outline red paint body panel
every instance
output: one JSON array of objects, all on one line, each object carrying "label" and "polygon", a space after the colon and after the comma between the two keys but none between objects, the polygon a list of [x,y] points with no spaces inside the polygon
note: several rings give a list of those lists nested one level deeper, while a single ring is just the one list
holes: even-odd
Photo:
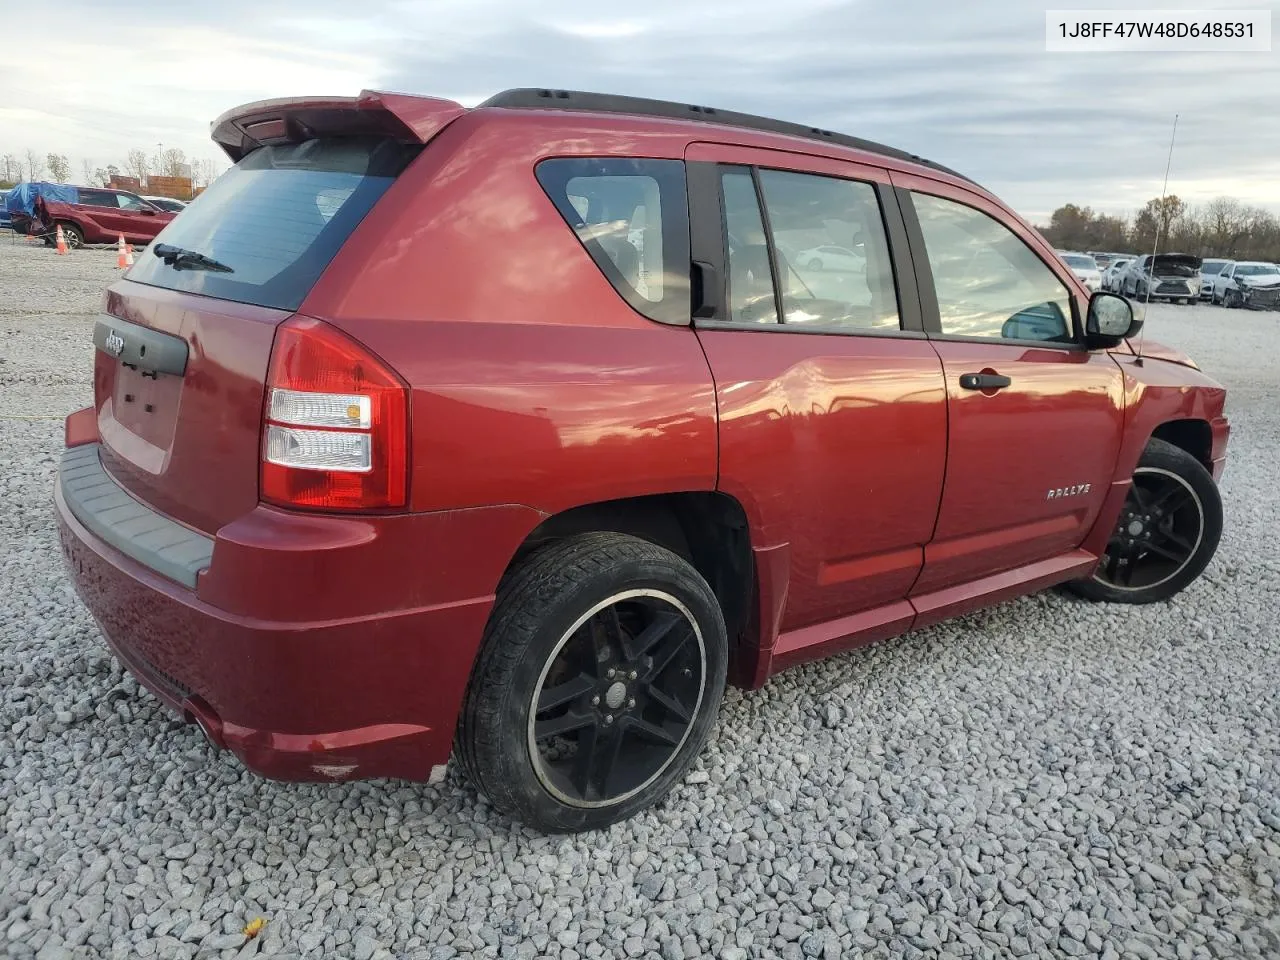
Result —
[{"label": "red paint body panel", "polygon": [[[225,529],[216,541],[214,560],[194,592],[164,579],[101,543],[69,513],[59,492],[56,503],[63,547],[79,593],[115,650],[163,701],[181,713],[185,694],[202,698],[221,721],[226,745],[256,772],[281,779],[330,779],[312,764],[354,765],[349,776],[423,779],[449,756],[460,700],[493,599],[492,590],[507,560],[536,518],[521,508],[500,507],[455,513],[376,518],[298,516],[261,506]],[[298,742],[329,744],[299,752]],[[175,689],[173,677],[189,690]]]},{"label": "red paint body panel", "polygon": [[[763,132],[661,119],[551,111],[464,109],[449,101],[366,93],[358,97],[253,103],[221,117],[214,137],[234,156],[297,128],[383,132],[429,144],[347,239],[298,311],[335,325],[384,360],[410,386],[410,507],[399,514],[314,514],[261,506],[257,488],[265,377],[276,326],[289,314],[119,281],[106,296],[107,313],[185,338],[190,353],[186,376],[137,382],[99,353],[93,407],[67,418],[67,445],[102,441],[106,469],[141,502],[214,540],[213,558],[192,591],[154,574],[96,538],[56,499],[62,541],[75,586],[122,660],[170,706],[199,720],[255,771],[289,780],[385,776],[424,778],[449,756],[456,717],[500,578],[530,533],[548,516],[577,506],[657,493],[718,491],[741,504],[749,526],[754,593],[734,668],[737,683],[758,687],[776,670],[1089,572],[1113,524],[1142,448],[1160,424],[1190,418],[1211,424],[1211,469],[1220,474],[1228,435],[1221,388],[1195,369],[1118,348],[1114,355],[903,337],[845,336],[664,326],[640,317],[616,294],[535,180],[535,163],[548,156],[709,157],[892,182],[964,199],[998,217],[1038,249],[1083,304],[1086,293],[1039,235],[978,187],[892,158]],[[958,374],[989,367],[1012,377],[1012,388],[992,396],[957,391]],[[1048,490],[1086,483],[1088,494],[1046,498]],[[147,418],[124,406],[143,400],[156,408]]]},{"label": "red paint body panel", "polygon": [[[1123,426],[1124,402],[1120,370],[1109,354],[993,343],[939,341],[934,344],[942,358],[948,395],[949,425],[946,479],[936,532],[926,551],[925,567],[912,595],[927,593],[1055,556],[1078,545],[1097,517],[1116,464]],[[1011,385],[990,395],[958,386],[961,374],[985,371],[1010,377]],[[1076,489],[1076,493],[1050,497],[1051,491]]]},{"label": "red paint body panel", "polygon": [[96,351],[94,389],[104,466],[125,488],[160,512],[209,535],[253,510],[258,504],[258,464],[266,371],[276,326],[289,316],[288,312],[181,293],[121,279],[107,291],[105,313],[185,339],[189,350],[185,377],[161,376],[153,379],[127,369],[102,351]]},{"label": "red paint body panel", "polygon": [[932,533],[941,489],[946,448],[946,411],[940,364],[928,340],[702,329],[698,331],[716,380],[720,417],[720,489],[741,502],[759,543],[789,542],[791,568],[782,631],[854,614],[905,597],[920,570],[924,546]]}]

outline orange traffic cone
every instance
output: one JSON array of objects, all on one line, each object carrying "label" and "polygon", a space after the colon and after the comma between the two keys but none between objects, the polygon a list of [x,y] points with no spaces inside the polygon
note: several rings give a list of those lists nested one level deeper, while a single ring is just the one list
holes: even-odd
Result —
[{"label": "orange traffic cone", "polygon": [[132,266],[134,262],[133,248],[131,244],[127,244],[126,248],[125,267]]},{"label": "orange traffic cone", "polygon": [[129,264],[126,255],[125,241],[122,233],[118,235],[117,250],[118,254],[117,259],[117,269],[125,269]]},{"label": "orange traffic cone", "polygon": [[56,226],[56,246],[57,254],[65,255],[69,252],[61,223]]}]

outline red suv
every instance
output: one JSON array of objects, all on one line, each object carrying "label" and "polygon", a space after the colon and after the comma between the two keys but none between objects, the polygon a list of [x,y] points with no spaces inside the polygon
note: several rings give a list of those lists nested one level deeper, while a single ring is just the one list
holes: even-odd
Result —
[{"label": "red suv", "polygon": [[102,188],[78,188],[79,202],[73,204],[41,198],[38,208],[42,229],[49,243],[53,242],[53,232],[58,225],[62,226],[67,244],[73,248],[87,244],[115,243],[122,234],[128,243],[145,244],[152,240],[177,214],[161,209],[138,196],[124,191]]},{"label": "red suv", "polygon": [[469,110],[444,100],[385,94],[251,103],[219,118],[213,136],[236,163],[109,290],[96,328],[95,405],[70,416],[56,499],[63,546],[77,589],[120,658],[158,697],[257,772],[280,779],[437,778],[452,754],[499,809],[548,831],[596,828],[653,804],[683,776],[710,735],[726,681],[754,689],[779,670],[1063,582],[1093,599],[1137,603],[1165,599],[1196,579],[1216,549],[1223,517],[1217,487],[1228,437],[1223,390],[1176,351],[1126,340],[1139,326],[1126,299],[1087,291],[1033,229],[976,183],[915,155],[822,130],[695,106],[561,91],[516,90]]}]

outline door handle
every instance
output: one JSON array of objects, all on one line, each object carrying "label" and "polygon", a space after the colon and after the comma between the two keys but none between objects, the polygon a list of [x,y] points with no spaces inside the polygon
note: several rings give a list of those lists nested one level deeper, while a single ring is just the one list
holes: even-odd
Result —
[{"label": "door handle", "polygon": [[969,390],[998,390],[1011,385],[1011,379],[1006,376],[990,373],[967,373],[960,376],[959,383],[961,388]]}]

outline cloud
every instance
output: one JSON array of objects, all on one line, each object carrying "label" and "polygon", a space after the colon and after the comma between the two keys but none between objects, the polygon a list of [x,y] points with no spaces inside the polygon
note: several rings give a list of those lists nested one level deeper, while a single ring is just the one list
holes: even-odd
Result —
[{"label": "cloud", "polygon": [[[441,95],[470,104],[504,88],[534,85],[596,90],[700,103],[809,123],[900,146],[965,172],[1035,219],[1068,200],[1115,212],[1135,209],[1159,191],[1174,113],[1181,117],[1170,190],[1195,201],[1222,193],[1280,209],[1280,179],[1273,174],[1280,151],[1280,59],[1271,54],[1048,54],[1044,49],[1044,9],[1013,0],[944,6],[933,0],[882,2],[831,0],[718,0],[704,4],[659,0],[625,11],[581,0],[534,6],[511,0],[462,0],[428,3],[373,0],[354,6],[343,0],[236,0],[184,9],[185,27],[160,25],[152,1],[66,2],[58,72],[19,58],[0,68],[0,104],[0,123],[17,147],[105,157],[159,141],[208,156],[208,121],[235,103],[272,96],[356,92],[364,86]],[[1217,0],[1198,0],[1187,7],[1213,6]]]}]

